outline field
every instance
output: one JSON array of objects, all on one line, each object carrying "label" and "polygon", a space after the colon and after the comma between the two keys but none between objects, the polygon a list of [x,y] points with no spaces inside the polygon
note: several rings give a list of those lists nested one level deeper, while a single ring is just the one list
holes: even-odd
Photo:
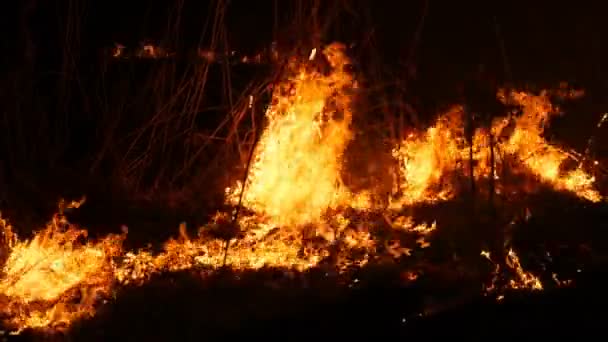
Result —
[{"label": "field", "polygon": [[[538,80],[514,80],[502,46],[503,81],[496,83],[496,67],[476,64],[462,77],[448,74],[435,84],[416,80],[416,64],[408,57],[407,73],[391,75],[364,29],[337,25],[346,16],[363,13],[337,1],[335,7],[297,1],[291,20],[275,19],[275,40],[260,50],[243,53],[228,49],[230,13],[222,0],[211,10],[209,47],[179,47],[181,2],[170,18],[174,45],[146,41],[135,47],[116,44],[94,51],[72,35],[79,31],[79,21],[67,21],[62,53],[43,52],[36,61],[24,59],[2,83],[4,108],[0,194],[0,336],[13,339],[102,340],[187,340],[241,338],[289,339],[387,337],[549,337],[573,334],[579,337],[599,331],[605,281],[600,277],[608,264],[608,241],[604,228],[608,218],[605,122],[601,85],[570,83],[530,72]],[[411,38],[416,46],[429,9],[426,2]],[[335,41],[351,28],[366,45]],[[82,3],[75,1],[67,8],[69,18],[76,18]],[[456,60],[436,64],[437,70],[452,65],[457,75]],[[495,39],[503,41],[495,19]],[[45,72],[61,64],[61,73]],[[280,35],[276,26],[287,25]]]}]

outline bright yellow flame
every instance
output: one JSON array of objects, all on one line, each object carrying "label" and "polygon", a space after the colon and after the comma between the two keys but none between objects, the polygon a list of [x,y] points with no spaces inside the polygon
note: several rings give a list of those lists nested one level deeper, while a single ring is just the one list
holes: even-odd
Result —
[{"label": "bright yellow flame", "polygon": [[[154,254],[147,250],[122,251],[123,235],[113,235],[96,242],[87,241],[87,231],[70,224],[63,215],[63,209],[79,207],[83,202],[60,203],[59,211],[47,226],[28,240],[19,240],[6,220],[0,219],[2,234],[0,257],[0,312],[8,325],[16,329],[39,328],[62,330],[78,319],[93,315],[98,302],[109,297],[115,286],[144,283],[157,273],[193,269],[210,272],[224,264],[227,238],[231,242],[225,263],[233,269],[257,269],[267,266],[304,270],[327,261],[341,273],[374,261],[409,256],[413,248],[429,247],[426,237],[437,228],[435,224],[415,224],[412,218],[385,211],[383,223],[352,217],[345,208],[373,209],[368,192],[352,194],[341,182],[343,154],[351,138],[352,96],[357,84],[345,67],[348,63],[343,46],[333,43],[322,51],[331,68],[326,74],[293,62],[288,70],[291,77],[277,87],[266,116],[268,122],[258,145],[246,182],[227,189],[227,200],[235,205],[243,191],[244,204],[254,214],[242,216],[233,224],[230,213],[220,212],[192,238],[188,236],[184,225],[180,226],[179,236],[166,242],[162,253]],[[513,92],[498,94],[499,98],[515,102],[523,107],[523,115],[515,117],[513,130],[508,132],[509,118],[497,118],[491,128],[476,130],[473,142],[473,158],[476,164],[475,178],[489,177],[489,131],[499,138],[496,149],[514,156],[523,167],[518,171],[532,173],[558,190],[569,191],[591,201],[600,201],[600,195],[593,187],[594,179],[581,169],[563,172],[563,164],[569,157],[566,152],[547,143],[542,134],[549,117],[556,112],[545,93],[538,95]],[[440,117],[434,126],[423,132],[411,135],[392,151],[399,164],[400,185],[391,199],[392,210],[422,202],[446,200],[458,194],[458,175],[465,167],[470,152],[463,134],[462,107],[456,106]],[[523,270],[516,254],[510,249],[505,263],[517,276],[508,283],[511,288],[542,289],[542,284],[535,276]],[[402,242],[404,233],[415,236],[415,245],[407,248]],[[411,281],[417,277],[417,273],[408,273],[403,276]],[[378,226],[391,228],[376,235]],[[483,256],[490,260],[489,252],[482,252]],[[499,162],[495,168],[507,167]]]},{"label": "bright yellow flame", "polygon": [[[293,76],[281,84],[273,95],[272,104],[266,113],[268,124],[258,144],[245,187],[244,204],[255,211],[266,214],[274,224],[287,225],[320,222],[322,214],[326,211],[345,204],[350,204],[351,195],[341,182],[342,156],[346,147],[352,136],[350,125],[352,120],[351,97],[355,84],[352,75],[344,68],[349,62],[344,53],[344,46],[337,44],[333,44],[324,49],[323,53],[330,65],[331,70],[327,76],[315,70],[307,69],[295,62],[290,65],[289,71]],[[237,200],[243,185],[239,184],[233,190],[229,189],[230,199],[234,204]]]},{"label": "bright yellow flame", "polygon": [[[509,96],[517,104],[523,107],[523,114],[515,120],[516,128],[506,143],[501,146],[504,150],[517,156],[525,166],[542,180],[558,190],[573,192],[578,196],[593,202],[601,202],[601,197],[598,191],[593,188],[595,179],[580,168],[562,173],[563,164],[569,157],[568,153],[558,147],[549,144],[542,136],[551,116],[556,114],[557,110],[551,103],[548,96],[548,92],[544,91],[538,96],[532,95],[522,92],[511,92]],[[504,99],[504,94],[498,94]]]},{"label": "bright yellow flame", "polygon": [[[8,323],[19,328],[51,326],[58,329],[74,320],[95,313],[94,306],[102,295],[106,295],[113,281],[112,257],[120,253],[121,236],[110,236],[96,243],[86,242],[87,231],[69,225],[61,215],[56,214],[46,228],[39,232],[30,240],[19,241],[15,238],[8,248],[10,253],[2,269],[2,276],[0,280],[0,297],[10,298],[10,304],[1,310],[8,316]],[[3,223],[5,234],[10,231],[6,223]]]},{"label": "bright yellow flame", "polygon": [[[456,107],[438,119],[435,125],[431,127],[421,136],[413,134],[409,136],[397,147],[393,151],[393,156],[400,162],[400,188],[395,192],[401,196],[392,198],[391,206],[395,208],[420,202],[431,202],[449,199],[453,194],[450,182],[442,182],[447,173],[457,168],[462,152],[462,142],[458,129],[462,108]],[[439,186],[438,190],[432,186]]]},{"label": "bright yellow flame", "polygon": [[[494,177],[497,181],[496,190],[509,185],[499,182],[500,169],[505,168],[521,173],[531,173],[557,190],[571,192],[582,198],[594,202],[600,202],[602,197],[594,187],[595,178],[580,168],[564,172],[564,162],[570,158],[570,154],[558,147],[548,143],[543,136],[551,116],[557,114],[557,109],[550,102],[548,92],[544,91],[537,95],[514,91],[506,94],[501,90],[497,96],[503,101],[509,101],[522,107],[523,114],[510,119],[506,117],[499,117],[494,119],[491,130],[495,140],[495,155],[506,153],[518,161],[519,165],[504,164],[500,158],[495,157],[495,172]],[[434,202],[448,199],[454,196],[456,182],[451,179],[455,171],[462,173],[468,169],[469,148],[464,136],[462,120],[464,114],[462,107],[454,107],[445,114],[440,116],[436,123],[421,135],[412,134],[393,150],[393,155],[399,162],[400,185],[391,198],[392,207],[396,208],[421,202]],[[475,165],[475,179],[489,178],[491,172],[489,134],[488,128],[478,128],[473,137],[473,158]],[[579,96],[579,93],[562,93],[561,96]]]}]

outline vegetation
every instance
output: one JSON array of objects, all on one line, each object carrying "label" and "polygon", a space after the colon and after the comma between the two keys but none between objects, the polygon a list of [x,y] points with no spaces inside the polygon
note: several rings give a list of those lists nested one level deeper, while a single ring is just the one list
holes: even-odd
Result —
[{"label": "vegetation", "polygon": [[[268,333],[268,324],[325,326],[335,317],[336,328],[373,321],[376,329],[390,328],[404,334],[403,321],[418,320],[419,315],[434,315],[471,301],[490,306],[478,288],[505,288],[511,272],[522,280],[509,286],[552,290],[580,277],[581,264],[601,263],[607,249],[597,228],[607,217],[600,191],[566,181],[560,157],[570,150],[550,144],[542,125],[549,111],[541,113],[537,122],[533,120],[535,144],[546,146],[544,164],[526,160],[509,161],[506,154],[539,154],[515,139],[500,142],[508,151],[490,148],[490,174],[500,171],[500,182],[466,172],[475,154],[486,155],[473,149],[474,141],[490,136],[492,148],[502,137],[493,135],[494,122],[486,122],[482,133],[469,132],[470,163],[458,164],[460,127],[455,121],[456,87],[466,71],[434,75],[419,53],[432,8],[427,0],[420,3],[407,40],[387,43],[374,32],[373,9],[363,1],[294,1],[286,5],[276,0],[264,3],[271,15],[252,54],[276,41],[277,57],[269,64],[243,65],[233,63],[235,4],[222,0],[213,1],[196,31],[184,23],[192,18],[191,2],[171,1],[162,38],[140,46],[147,56],[118,58],[112,41],[101,48],[91,34],[85,14],[96,7],[83,0],[70,0],[63,5],[26,2],[19,17],[22,36],[15,45],[11,71],[0,83],[0,101],[3,107],[0,171],[0,210],[19,229],[18,236],[30,237],[27,230],[41,227],[55,209],[56,198],[74,199],[86,194],[88,204],[76,210],[61,211],[31,244],[13,237],[3,221],[1,243],[10,247],[11,256],[21,251],[26,268],[3,269],[0,279],[0,305],[20,309],[84,307],[83,311],[96,312],[98,303],[113,295],[110,305],[101,305],[95,319],[81,321],[67,333],[78,338],[106,340],[119,337],[132,327],[137,339],[155,335],[148,327],[138,328],[141,321],[161,322],[168,326],[162,337],[220,336],[242,323],[253,331]],[[241,208],[249,198],[227,201],[226,187],[248,183],[255,149],[268,123],[265,114],[293,56],[305,59],[335,40],[346,42],[351,65],[345,88],[357,88],[351,126],[354,136],[345,152],[345,173],[325,183],[343,183],[356,194],[373,188],[373,206],[358,207],[348,193],[346,206],[329,209],[327,220],[315,228],[325,235],[303,233],[299,255],[320,245],[319,260],[296,269],[260,267],[251,256],[256,247],[250,235],[264,229],[263,247],[282,258],[292,258],[293,235],[277,233],[278,228],[254,222],[250,231],[229,222],[235,206],[246,214],[256,208]],[[25,305],[15,300],[14,285],[42,267],[41,274],[59,274],[49,256],[40,262],[31,250],[39,245],[57,254],[91,257],[86,271],[53,288],[55,296],[34,297],[34,289],[25,290]],[[600,137],[601,125],[591,130],[602,114],[597,114],[579,125],[591,134],[582,134],[567,143],[584,153],[573,154],[580,160],[580,173],[567,173],[601,185],[605,182],[599,138],[591,145],[589,136]],[[500,58],[485,58],[508,89],[529,87],[525,78],[513,78],[518,63],[511,63],[503,34],[496,19],[491,32]],[[430,160],[418,199],[394,194],[411,190],[397,175],[411,154],[419,152]],[[522,265],[505,267],[505,255],[481,258],[479,248],[490,227],[501,234],[500,247],[517,245]],[[321,76],[306,94],[327,92],[324,106],[341,108],[340,98],[334,94],[330,57],[313,61]],[[59,12],[63,23],[48,44],[35,33],[36,13],[51,7]],[[338,275],[331,272],[345,264],[342,248],[368,230],[371,244],[361,247],[364,262]],[[242,255],[234,255],[232,267],[209,272],[210,252],[221,248],[225,264],[233,237]],[[409,239],[434,222],[442,229],[429,240],[415,239],[415,248],[396,251],[389,243]],[[134,268],[152,265],[151,280],[136,285],[125,281],[131,256]],[[455,188],[423,202],[430,178],[436,188],[454,180]],[[87,232],[67,225],[64,214],[73,222],[82,223],[100,242],[84,244]],[[531,179],[544,181],[531,192],[510,193],[511,188],[526,188]],[[152,242],[157,247],[166,240],[165,249],[155,255],[138,249]],[[461,196],[477,176],[475,204],[471,206],[471,197]],[[201,48],[215,53],[214,63],[200,58]],[[380,311],[379,317],[356,318],[355,313]],[[0,248],[0,260],[19,265]],[[394,60],[386,45],[400,45]],[[322,316],[315,313],[328,305],[335,309]],[[572,227],[586,219],[590,224],[573,232]],[[516,172],[518,162],[529,169],[525,175]],[[355,310],[359,302],[371,306],[372,310]],[[436,160],[444,157],[453,163],[446,167]],[[566,101],[563,106],[575,111],[582,109]],[[116,249],[125,235],[127,239],[119,254]],[[195,39],[186,40],[192,31],[201,32]],[[192,330],[176,332],[184,322]],[[122,225],[123,235],[106,238],[109,233],[118,233]],[[546,78],[534,83],[554,83],[555,79]],[[395,223],[407,215],[413,222]],[[159,306],[173,311],[158,315]],[[432,126],[445,133],[434,137]],[[208,229],[192,238],[201,225]],[[492,302],[505,294],[493,292]],[[385,309],[396,300],[399,308]],[[177,239],[174,229],[183,221]],[[421,69],[433,76],[419,77]],[[550,165],[554,173],[542,175]],[[519,98],[520,108],[529,103]],[[280,319],[288,311],[290,319]]]}]

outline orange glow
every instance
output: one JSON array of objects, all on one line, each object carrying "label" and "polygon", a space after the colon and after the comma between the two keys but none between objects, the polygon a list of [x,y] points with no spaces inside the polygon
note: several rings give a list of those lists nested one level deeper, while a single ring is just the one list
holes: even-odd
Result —
[{"label": "orange glow", "polygon": [[[522,107],[523,113],[510,119],[506,116],[495,118],[491,128],[494,137],[498,137],[495,146],[495,154],[506,153],[518,161],[517,165],[504,165],[498,157],[495,163],[497,190],[509,184],[502,184],[497,176],[503,167],[519,173],[530,173],[556,190],[574,193],[579,197],[594,202],[602,201],[602,197],[594,187],[595,178],[579,167],[573,170],[564,170],[565,162],[572,156],[561,148],[547,142],[543,136],[550,118],[558,112],[548,99],[548,92],[544,91],[537,95],[513,91],[506,96],[502,90],[497,96],[504,101],[509,100]],[[462,117],[464,115],[462,107],[457,106],[440,116],[436,123],[422,134],[412,134],[393,150],[393,155],[400,163],[400,188],[395,190],[392,199],[392,206],[396,208],[420,202],[435,202],[439,200],[446,200],[454,196],[456,182],[450,178],[455,171],[468,176],[467,163],[469,153],[463,130]],[[488,129],[480,128],[475,133],[473,140],[473,158],[476,164],[474,172],[476,179],[489,178],[490,174]],[[573,94],[567,93],[561,96],[581,96],[577,93]],[[514,125],[512,132],[507,132],[510,125]]]},{"label": "orange glow", "polygon": [[[292,61],[289,70],[290,78],[285,82],[281,83],[273,95],[272,104],[266,113],[268,124],[258,144],[254,158],[245,187],[244,204],[255,211],[266,214],[274,224],[289,225],[319,222],[325,210],[351,204],[352,197],[348,190],[341,184],[342,155],[352,136],[350,126],[352,118],[351,95],[356,86],[352,76],[344,69],[349,61],[344,55],[343,46],[335,44],[326,48],[323,52],[332,69],[328,76]],[[238,184],[234,189],[228,189],[229,198],[233,203],[237,202],[242,186]]]},{"label": "orange glow", "polygon": [[[509,249],[505,261],[506,266],[514,276],[508,280],[508,288],[515,290],[528,290],[539,291],[544,289],[543,285],[538,277],[529,272],[524,270],[519,260],[518,256],[513,249]],[[500,276],[500,265],[495,263],[491,258],[489,251],[482,251],[480,255],[495,265],[494,276],[490,285],[485,288],[486,293],[491,293],[504,290],[503,288],[498,288],[496,284]],[[497,299],[502,301],[503,296],[499,292]]]},{"label": "orange glow", "polygon": [[434,202],[438,200],[446,200],[453,196],[452,185],[444,179],[447,173],[457,168],[464,147],[459,129],[461,125],[461,107],[455,107],[437,120],[436,124],[421,135],[411,134],[397,147],[393,151],[393,156],[399,161],[400,169],[400,188],[395,191],[401,197],[393,197],[391,202],[392,208],[398,208],[404,205],[409,205],[419,202]]},{"label": "orange glow", "polygon": [[[50,327],[60,329],[76,319],[93,315],[95,311],[94,307],[97,301],[107,295],[113,280],[111,257],[120,254],[121,236],[110,236],[96,243],[86,242],[87,232],[69,224],[62,215],[56,214],[44,229],[36,234],[31,240],[20,241],[14,235],[7,247],[10,253],[2,269],[2,276],[0,280],[0,296],[10,300],[2,310],[8,317],[8,324],[20,328],[41,328]],[[10,227],[3,221],[4,232],[11,232]],[[72,204],[67,207],[77,206]]]},{"label": "orange glow", "polygon": [[[235,206],[243,193],[243,206],[249,210],[233,222],[231,212],[219,212],[192,237],[187,234],[185,225],[180,226],[178,236],[165,242],[163,252],[155,253],[145,249],[132,251],[123,250],[122,243],[127,234],[109,236],[97,241],[87,240],[87,231],[68,222],[63,213],[64,208],[78,208],[83,202],[60,203],[59,211],[46,226],[29,239],[19,238],[7,221],[0,218],[1,237],[0,242],[0,314],[8,326],[17,330],[32,328],[52,330],[66,330],[74,321],[94,315],[98,305],[111,298],[113,292],[126,285],[139,286],[159,273],[189,270],[204,275],[226,265],[234,270],[257,269],[269,266],[301,271],[314,267],[325,267],[341,273],[373,263],[395,262],[417,250],[429,248],[433,234],[438,228],[435,223],[417,223],[402,210],[418,203],[433,203],[450,200],[458,195],[468,174],[469,149],[463,131],[463,106],[455,106],[439,117],[432,127],[412,134],[394,146],[392,155],[399,164],[397,174],[399,181],[391,196],[388,209],[372,205],[372,190],[353,192],[342,183],[344,153],[352,138],[353,101],[357,88],[357,82],[346,66],[350,63],[341,44],[332,44],[322,50],[314,49],[310,55],[291,60],[284,80],[275,86],[271,104],[265,114],[267,122],[254,154],[245,184],[237,183],[226,190],[226,201]],[[495,177],[498,192],[512,185],[498,177],[503,168],[538,179],[557,190],[572,193],[586,200],[597,202],[603,199],[594,186],[595,180],[582,167],[565,171],[565,161],[572,157],[564,149],[548,143],[543,136],[548,121],[557,111],[549,100],[547,91],[537,95],[516,91],[498,94],[498,99],[522,105],[523,115],[496,118],[490,127],[477,129],[473,138],[474,177],[479,180]],[[515,252],[509,249],[505,263],[515,276],[508,284],[509,288],[540,290],[544,288],[538,278],[523,269]],[[498,157],[495,175],[490,175],[488,132],[497,137],[496,152],[509,155],[515,163],[507,163]],[[163,56],[163,50],[150,46],[143,49],[147,57]],[[421,274],[405,269],[402,275],[404,281],[415,281]],[[322,72],[318,63],[324,58],[329,70]],[[561,96],[572,97],[576,95],[562,89]],[[488,251],[481,254],[491,261]],[[227,239],[230,247],[225,255]]]},{"label": "orange glow", "polygon": [[[512,135],[501,147],[506,151],[515,155],[529,170],[543,181],[553,186],[557,190],[573,192],[578,196],[593,202],[598,202],[602,199],[598,191],[594,189],[595,179],[580,168],[569,171],[562,171],[563,163],[569,158],[569,154],[559,147],[549,144],[542,136],[551,116],[559,112],[551,103],[547,92],[543,91],[537,96],[519,92],[513,92],[509,94],[510,98],[523,107],[523,114],[515,119],[516,128]],[[498,94],[504,99],[504,94]],[[570,96],[580,96],[578,93]]]}]

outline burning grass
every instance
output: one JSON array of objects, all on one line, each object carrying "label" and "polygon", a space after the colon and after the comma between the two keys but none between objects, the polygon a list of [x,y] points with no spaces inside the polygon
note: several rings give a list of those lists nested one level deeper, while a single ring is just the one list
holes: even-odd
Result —
[{"label": "burning grass", "polygon": [[[600,202],[603,198],[594,187],[595,178],[586,172],[580,163],[574,170],[565,170],[566,162],[572,159],[572,153],[549,143],[542,137],[551,117],[559,113],[558,108],[554,107],[550,101],[548,92],[544,91],[537,95],[515,91],[506,94],[502,92],[497,95],[502,101],[515,104],[522,109],[522,114],[507,113],[507,116],[494,119],[491,128],[491,135],[497,138],[495,153],[504,156],[494,164],[494,175],[490,176],[491,172],[488,140],[489,131],[479,128],[473,138],[473,159],[476,164],[474,175],[477,180],[493,177],[498,181],[503,168],[507,168],[512,173],[529,173],[558,190],[572,192],[577,196],[593,202]],[[410,134],[392,153],[401,163],[400,173],[403,180],[397,197],[393,201],[393,208],[428,201],[446,200],[455,195],[454,181],[446,181],[446,176],[458,170],[466,170],[469,152],[464,133],[462,119],[465,114],[462,107],[458,106],[450,110],[439,118],[436,123],[421,135]],[[505,181],[496,183],[504,189],[497,189],[502,192],[521,191],[520,189],[508,189],[509,184]],[[561,95],[568,98],[581,95],[577,94]],[[508,159],[515,159],[515,163],[509,163]]]},{"label": "burning grass", "polygon": [[[288,70],[289,77],[273,95],[272,103],[266,114],[268,125],[263,134],[257,147],[254,161],[245,184],[244,204],[253,210],[266,213],[275,224],[288,225],[319,222],[325,210],[353,204],[353,197],[341,183],[342,156],[352,136],[350,128],[352,117],[351,101],[356,85],[352,75],[345,70],[349,62],[344,53],[344,47],[336,44],[325,49],[324,53],[332,69],[327,76],[317,71],[309,71],[294,59]],[[236,204],[243,186],[238,183],[235,189],[227,189],[229,200]]]},{"label": "burning grass", "polygon": [[[456,106],[443,115],[426,131],[412,134],[393,148],[393,157],[399,162],[397,187],[390,196],[390,207],[384,210],[371,201],[370,192],[353,193],[341,182],[343,155],[353,137],[351,122],[355,111],[352,104],[358,85],[347,67],[349,63],[341,44],[332,44],[322,51],[327,70],[322,72],[318,65],[294,59],[289,66],[285,80],[276,88],[271,104],[266,112],[267,125],[254,151],[253,160],[244,184],[238,183],[226,190],[226,201],[235,206],[242,205],[247,212],[233,222],[233,212],[220,212],[193,237],[188,235],[184,226],[180,227],[179,236],[166,242],[162,251],[141,250],[129,251],[121,247],[126,234],[109,236],[94,242],[87,239],[87,231],[69,223],[61,210],[46,227],[29,239],[19,239],[7,222],[2,220],[6,255],[0,282],[0,299],[4,304],[2,312],[6,324],[18,331],[29,328],[64,330],[77,320],[94,315],[99,304],[110,299],[115,291],[127,287],[144,285],[155,275],[168,272],[191,271],[206,277],[225,266],[235,271],[248,271],[274,267],[289,273],[320,269],[346,275],[365,266],[386,264],[397,265],[414,253],[421,254],[430,247],[433,234],[442,228],[431,222],[422,223],[403,213],[416,204],[445,202],[460,195],[466,174],[467,158],[471,158],[462,127],[463,108]],[[573,157],[564,149],[548,143],[542,136],[548,121],[558,110],[551,104],[547,91],[537,95],[513,91],[498,94],[499,98],[523,109],[521,114],[509,113],[503,118],[495,118],[490,128],[477,130],[473,140],[474,177],[477,181],[495,178],[497,194],[514,194],[533,191],[533,188],[519,188],[498,176],[505,167],[515,173],[531,176],[562,192],[568,192],[586,201],[599,202],[603,199],[594,186],[594,178],[585,172],[582,165],[572,170],[565,170],[565,162]],[[537,277],[523,269],[516,252],[509,250],[505,264],[514,274],[505,286],[515,289],[542,289],[543,285]],[[491,166],[489,159],[489,136],[496,137],[495,154],[502,156]],[[419,277],[415,270],[408,270],[403,279],[411,282]]]},{"label": "burning grass", "polygon": [[[2,223],[10,254],[4,263],[0,285],[0,292],[6,304],[3,311],[8,318],[9,325],[19,328],[58,328],[69,325],[72,321],[95,314],[95,306],[100,298],[108,297],[113,278],[112,258],[121,252],[120,244],[122,239],[120,236],[109,236],[97,242],[87,241],[87,231],[70,225],[62,214],[56,214],[43,230],[39,231],[32,239],[19,240],[5,220]],[[71,208],[80,204],[72,202]]]}]

